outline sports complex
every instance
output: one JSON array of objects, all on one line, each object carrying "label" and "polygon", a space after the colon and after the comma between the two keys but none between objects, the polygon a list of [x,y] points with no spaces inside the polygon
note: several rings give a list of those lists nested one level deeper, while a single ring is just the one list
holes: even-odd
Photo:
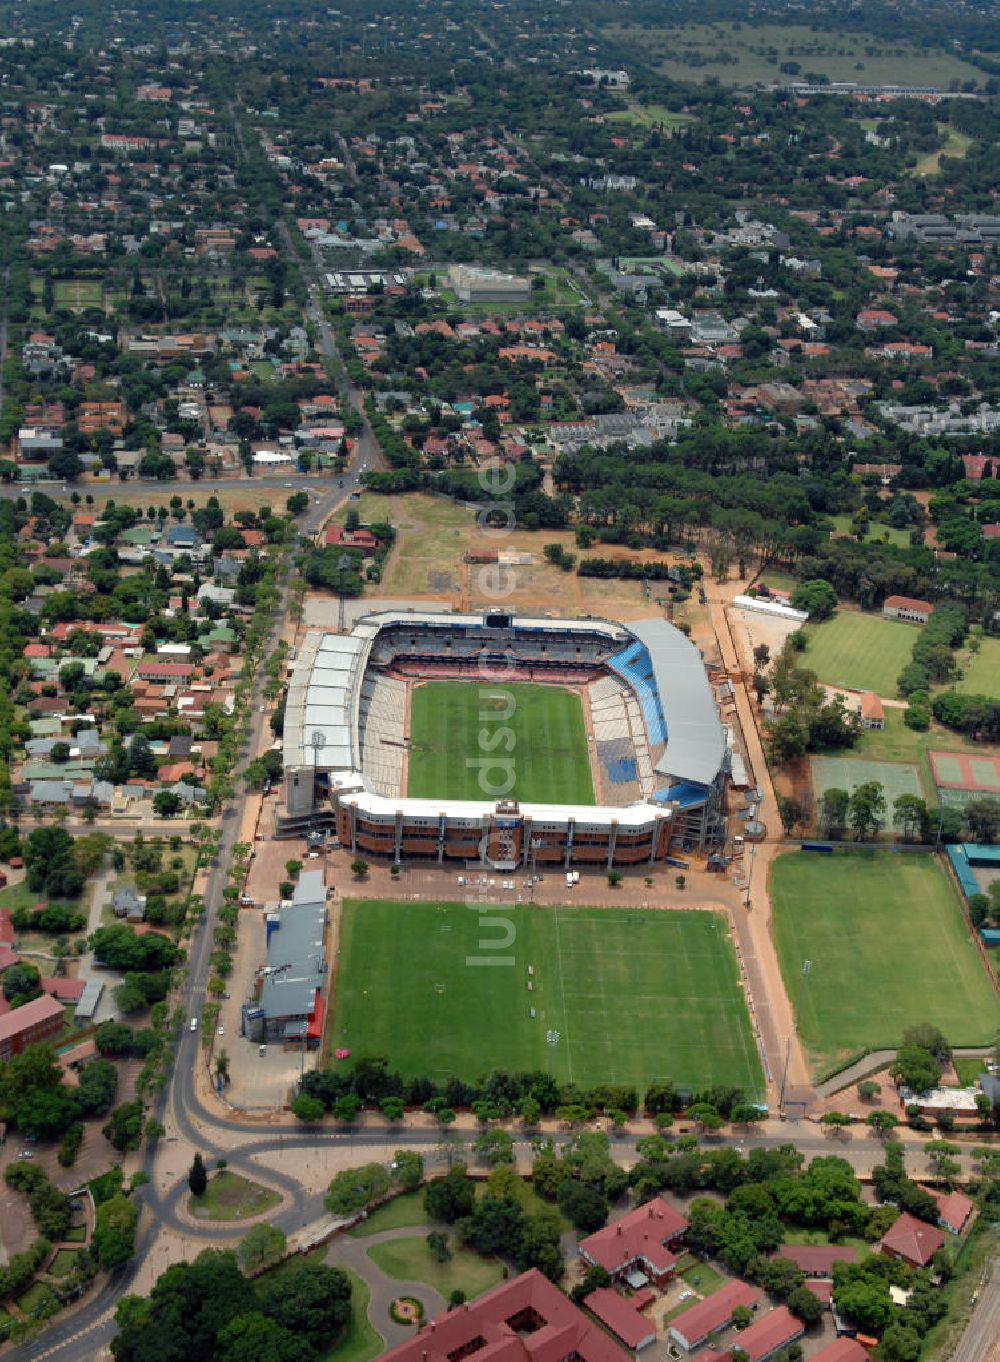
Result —
[{"label": "sports complex", "polygon": [[363,616],[348,634],[309,632],[294,664],[284,719],[284,805],[277,810],[276,835],[296,836],[316,827],[333,828],[344,849],[401,864],[428,861],[481,865],[504,871],[547,865],[611,867],[661,863],[687,851],[703,852],[726,837],[724,793],[730,770],[729,748],[709,673],[698,649],[676,628],[659,618],[624,626],[601,620],[534,619],[487,611],[480,615],[389,611]]}]

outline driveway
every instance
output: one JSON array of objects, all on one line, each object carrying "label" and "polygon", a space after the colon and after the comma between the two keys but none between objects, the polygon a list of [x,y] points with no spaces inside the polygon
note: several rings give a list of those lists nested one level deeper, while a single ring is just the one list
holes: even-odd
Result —
[{"label": "driveway", "polygon": [[388,1349],[415,1336],[413,1326],[397,1324],[390,1315],[390,1304],[400,1296],[410,1296],[419,1300],[423,1307],[425,1320],[443,1311],[447,1304],[437,1291],[422,1282],[400,1280],[386,1275],[368,1255],[368,1248],[392,1240],[426,1236],[436,1226],[425,1224],[392,1229],[361,1238],[342,1235],[331,1246],[325,1261],[331,1265],[348,1267],[368,1284],[370,1292],[368,1315],[371,1325],[383,1338]]}]

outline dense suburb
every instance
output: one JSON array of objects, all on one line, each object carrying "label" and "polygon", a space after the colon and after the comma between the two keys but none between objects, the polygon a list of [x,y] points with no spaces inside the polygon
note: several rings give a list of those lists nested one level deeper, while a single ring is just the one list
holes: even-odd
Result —
[{"label": "dense suburb", "polygon": [[[426,1074],[439,1081],[453,1075],[472,1080],[494,1068],[537,1071],[547,1067],[546,1029],[561,1033],[553,1058],[553,1074],[559,1082],[633,1084],[641,1088],[666,1078],[684,1086],[735,1085],[754,1095],[762,1088],[760,1068],[738,979],[736,962],[722,916],[708,912],[507,906],[480,913],[478,905],[364,901],[345,902],[335,996],[334,1043],[382,1055],[405,1075]],[[528,966],[534,967],[530,994]]]},{"label": "dense suburb", "polygon": [[[408,792],[411,796],[468,799],[495,799],[499,795],[542,803],[594,804],[594,792],[581,704],[578,695],[558,687],[526,684],[488,684],[462,682],[433,682],[417,687],[412,695],[410,729],[412,741],[408,770]],[[513,778],[512,787],[505,788],[508,771]]]},{"label": "dense suburb", "polygon": [[954,1045],[990,1044],[1000,1023],[1000,1005],[971,941],[953,893],[941,869],[931,859],[887,853],[813,857],[799,853],[780,857],[772,867],[770,885],[774,916],[774,934],[786,987],[793,1000],[798,994],[802,961],[811,961],[811,971],[802,993],[800,1033],[815,1063],[825,1072],[840,1060],[867,1048],[896,1047],[905,1028],[925,1021],[940,1028]]}]

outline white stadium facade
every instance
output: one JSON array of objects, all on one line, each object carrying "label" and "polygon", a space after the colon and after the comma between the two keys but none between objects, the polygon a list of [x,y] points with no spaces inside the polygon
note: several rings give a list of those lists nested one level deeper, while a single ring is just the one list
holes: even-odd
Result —
[{"label": "white stadium facade", "polygon": [[[597,619],[528,618],[494,610],[475,614],[387,611],[363,615],[348,634],[309,632],[294,662],[285,708],[283,802],[276,811],[275,835],[288,837],[330,829],[352,853],[403,863],[422,861],[487,865],[494,868],[652,865],[719,844],[725,838],[725,789],[730,773],[730,754],[712,683],[700,652],[679,629],[659,618],[623,625]],[[407,797],[405,787],[409,687],[431,679],[462,679],[496,688],[504,683],[543,682],[586,693],[591,767],[602,802],[595,805],[544,805],[486,796],[482,801]]]}]

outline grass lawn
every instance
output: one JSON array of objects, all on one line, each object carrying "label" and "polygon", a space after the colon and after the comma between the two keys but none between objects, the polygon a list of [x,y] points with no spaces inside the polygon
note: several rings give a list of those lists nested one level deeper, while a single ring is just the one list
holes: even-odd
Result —
[{"label": "grass lawn", "polygon": [[68,1275],[72,1270],[76,1263],[78,1256],[78,1250],[59,1249],[48,1270],[51,1276],[58,1278]]},{"label": "grass lawn", "polygon": [[424,1236],[386,1241],[368,1248],[368,1257],[389,1276],[397,1280],[422,1282],[440,1293],[446,1300],[453,1290],[462,1289],[470,1300],[499,1283],[503,1276],[502,1266],[497,1260],[483,1258],[450,1242],[452,1257],[443,1263],[436,1262],[427,1248]]},{"label": "grass lawn", "polygon": [[972,752],[978,754],[994,754],[997,748],[970,742],[958,734],[934,724],[927,732],[918,732],[907,727],[901,709],[885,708],[885,729],[864,731],[853,751],[856,755],[872,761],[905,762],[918,768],[923,789],[929,805],[936,805],[938,801],[935,783],[927,753],[931,750],[953,752]]},{"label": "grass lawn", "polygon": [[[825,1231],[821,1230],[796,1227],[786,1227],[784,1235],[784,1244],[794,1245],[827,1246],[833,1243]],[[856,1257],[860,1260],[868,1256],[872,1251],[871,1245],[863,1239],[849,1236],[837,1241],[838,1246],[854,1250]]]},{"label": "grass lawn", "polygon": [[942,145],[936,150],[920,158],[914,168],[913,173],[919,176],[929,176],[939,174],[941,157],[949,157],[959,159],[964,158],[973,141],[972,137],[946,125],[938,124],[937,128],[943,139]]},{"label": "grass lawn", "polygon": [[65,1241],[75,1243],[84,1243],[86,1239],[86,1225],[78,1225],[70,1227],[65,1236]]},{"label": "grass lawn", "polygon": [[802,961],[813,962],[807,986],[801,991],[800,1032],[814,1068],[820,1076],[863,1049],[896,1046],[905,1027],[922,1021],[937,1025],[954,1045],[988,1044],[1000,1022],[1000,1006],[968,934],[954,893],[939,865],[927,856],[839,852],[831,857],[795,853],[781,856],[772,865],[770,883],[775,941],[784,978],[792,1000],[798,995]]},{"label": "grass lawn", "polygon": [[[885,543],[906,548],[910,542],[908,529],[898,529],[884,523],[872,520],[864,543]],[[835,527],[835,533],[839,536],[847,535],[853,537],[853,516],[848,513],[839,513],[830,517]]]},{"label": "grass lawn", "polygon": [[57,1300],[50,1286],[41,1282],[35,1282],[26,1292],[17,1299],[17,1305],[27,1315],[33,1315],[42,1307],[58,1306]]},{"label": "grass lawn", "polygon": [[628,101],[628,107],[606,115],[606,121],[623,124],[631,124],[647,129],[658,126],[668,133],[694,121],[692,115],[673,111],[660,104],[643,104],[637,101]]},{"label": "grass lawn", "polygon": [[282,1199],[279,1194],[228,1170],[222,1170],[211,1176],[205,1194],[200,1198],[189,1197],[188,1210],[196,1219],[231,1221],[252,1218],[279,1205]]},{"label": "grass lawn", "polygon": [[423,1200],[423,1188],[411,1192],[403,1193],[378,1208],[364,1221],[347,1231],[349,1237],[356,1238],[369,1237],[387,1230],[426,1224],[428,1219]]},{"label": "grass lawn", "polygon": [[821,682],[871,691],[889,698],[897,696],[896,684],[899,674],[911,659],[912,649],[917,636],[917,626],[858,612],[840,611],[830,620],[818,625],[806,627],[807,645],[800,664],[814,671]]},{"label": "grass lawn", "polygon": [[352,1284],[351,1309],[351,1318],[346,1330],[335,1346],[322,1357],[320,1362],[370,1362],[385,1350],[385,1340],[370,1323],[367,1314],[370,1292],[366,1283],[349,1268],[343,1267]]},{"label": "grass lawn", "polygon": [[962,650],[960,665],[964,674],[961,680],[957,682],[955,688],[962,693],[985,695],[995,700],[1000,699],[1000,639],[979,637],[979,653],[972,653],[967,648]]},{"label": "grass lawn", "polygon": [[[725,918],[709,912],[503,906],[484,920],[469,905],[348,900],[344,906],[334,1006],[333,1044],[383,1054],[405,1074],[456,1075],[471,1080],[497,1067],[528,1071],[547,1067],[546,1028],[558,1029],[561,1038],[553,1056],[554,1074],[560,1082],[645,1084],[670,1077],[680,1085],[730,1083],[759,1095],[762,1077]],[[508,925],[515,938],[498,948],[498,936]],[[526,992],[528,965],[534,966],[532,994]],[[504,960],[510,968],[478,968]]]},{"label": "grass lawn", "polygon": [[679,1274],[690,1288],[695,1290],[703,1297],[710,1295],[724,1284],[725,1278],[707,1263],[696,1259],[687,1266],[682,1267]]},{"label": "grass lawn", "polygon": [[[618,44],[640,46],[644,60],[657,63],[662,73],[676,80],[704,82],[712,77],[725,86],[745,87],[756,84],[781,84],[806,79],[808,73],[821,74],[833,82],[927,84],[946,88],[952,79],[983,84],[984,74],[941,47],[924,49],[898,39],[880,40],[851,30],[830,29],[819,32],[805,24],[729,22],[652,26],[646,23],[610,22],[600,25],[604,34]],[[788,60],[799,64],[799,73],[782,73],[779,66]]]},{"label": "grass lawn", "polygon": [[975,1086],[979,1075],[985,1068],[985,1058],[969,1057],[953,1057],[953,1065],[958,1076],[959,1082],[962,1086]]},{"label": "grass lawn", "polygon": [[[519,684],[490,687],[476,683],[444,681],[421,684],[412,692],[407,792],[410,796],[461,799],[494,799],[501,796],[544,803],[594,804],[594,791],[581,700],[574,692],[548,685]],[[492,747],[487,749],[480,735],[485,732]],[[513,778],[513,786],[507,786],[508,772]]]}]

